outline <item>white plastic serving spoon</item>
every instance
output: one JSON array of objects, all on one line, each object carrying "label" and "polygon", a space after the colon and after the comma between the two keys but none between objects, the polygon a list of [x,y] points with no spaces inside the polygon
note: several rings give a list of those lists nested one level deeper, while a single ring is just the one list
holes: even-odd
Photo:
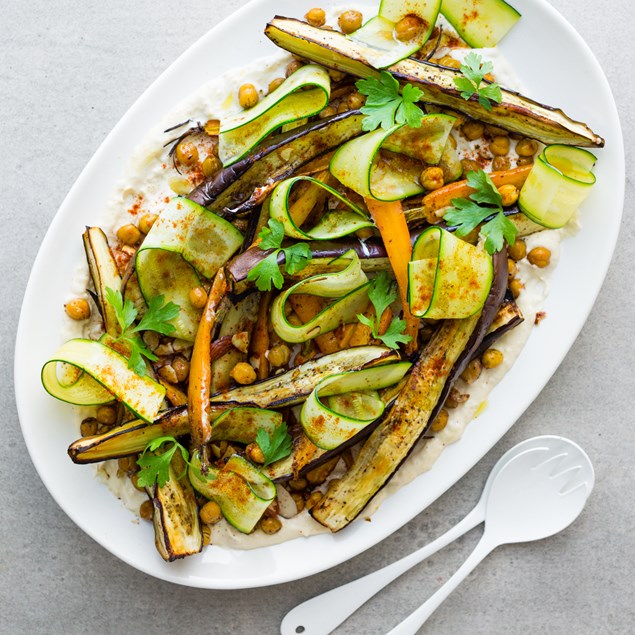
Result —
[{"label": "white plastic serving spoon", "polygon": [[524,441],[508,451],[495,465],[486,483],[482,496],[475,508],[458,524],[433,542],[404,558],[375,572],[306,601],[289,612],[281,623],[281,635],[327,635],[380,590],[408,570],[485,520],[485,530],[480,542],[459,570],[426,602],[393,630],[388,635],[414,634],[432,613],[485,556],[501,544],[535,540],[553,535],[568,526],[580,513],[593,487],[594,474],[590,459],[578,445],[562,437],[552,436],[541,436]]}]

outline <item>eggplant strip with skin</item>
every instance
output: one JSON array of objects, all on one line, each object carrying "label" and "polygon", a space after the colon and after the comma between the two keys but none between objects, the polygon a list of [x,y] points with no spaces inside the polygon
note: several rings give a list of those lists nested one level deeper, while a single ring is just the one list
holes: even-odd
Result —
[{"label": "eggplant strip with skin", "polygon": [[330,486],[325,496],[311,511],[311,516],[334,532],[344,528],[359,514],[378,491],[386,484],[408,456],[418,439],[423,436],[445,400],[453,384],[467,365],[489,329],[504,296],[507,277],[507,255],[504,249],[493,256],[495,275],[490,293],[481,312],[465,320],[446,320],[423,350],[409,377],[408,381],[386,418],[373,432],[365,442],[349,471],[336,483]]},{"label": "eggplant strip with skin", "polygon": [[[423,91],[423,101],[451,108],[479,120],[541,141],[546,144],[557,143],[587,147],[603,147],[604,140],[583,123],[575,121],[559,109],[546,106],[512,91],[502,88],[502,100],[500,104],[494,103],[491,112],[481,106],[476,95],[467,100],[463,99],[453,80],[462,76],[459,71],[412,58],[407,58],[385,69],[401,82],[414,84]],[[354,41],[341,33],[312,26],[299,20],[277,16],[266,27],[265,34],[278,46],[298,56],[318,63],[333,69],[362,77],[377,77],[380,65],[379,52],[363,44]]]}]

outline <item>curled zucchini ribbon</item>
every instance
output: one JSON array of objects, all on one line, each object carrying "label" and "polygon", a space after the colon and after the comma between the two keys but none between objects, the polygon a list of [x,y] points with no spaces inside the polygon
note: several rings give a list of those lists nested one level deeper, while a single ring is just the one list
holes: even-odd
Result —
[{"label": "curled zucchini ribbon", "polygon": [[[420,128],[411,128],[403,124],[394,126],[388,130],[380,128],[347,142],[340,147],[331,160],[329,168],[332,174],[343,184],[364,197],[385,201],[400,200],[424,192],[418,178],[422,169],[421,161],[430,164],[437,164],[442,157],[455,117],[443,114],[423,115]],[[380,148],[397,154],[379,155]]]},{"label": "curled zucchini ribbon", "polygon": [[[374,225],[362,208],[354,204],[336,190],[316,179],[306,176],[300,176],[287,179],[278,184],[273,191],[269,203],[269,210],[271,218],[278,220],[283,224],[286,236],[306,240],[326,240],[346,236],[360,229]],[[308,181],[315,187],[320,187],[336,198],[346,206],[348,210],[338,209],[327,211],[314,227],[306,231],[302,230],[293,219],[289,200],[292,188],[299,181]]]},{"label": "curled zucchini ribbon", "polygon": [[408,301],[412,315],[434,319],[463,319],[475,314],[483,305],[489,293],[493,278],[493,266],[491,256],[481,248],[470,244],[456,237],[451,233],[439,227],[431,227],[422,233],[414,245],[412,261],[408,264]]},{"label": "curled zucchini ribbon", "polygon": [[189,479],[195,489],[201,494],[207,498],[217,502],[226,520],[238,530],[243,533],[250,533],[276,496],[276,488],[273,482],[245,459],[237,455],[232,455],[222,469],[211,468],[205,476],[201,470],[200,456],[197,452],[192,458],[188,472]]},{"label": "curled zucchini ribbon", "polygon": [[201,310],[193,308],[189,300],[189,290],[202,284],[199,275],[211,279],[242,244],[243,236],[232,224],[201,206],[185,198],[174,198],[154,224],[136,254],[135,265],[141,291],[146,301],[157,295],[164,295],[166,302],[171,301],[180,306],[180,313],[171,321],[176,330],[173,336],[193,342],[201,315]]},{"label": "curled zucchini ribbon", "polygon": [[566,225],[576,210],[588,195],[596,179],[592,169],[597,159],[591,152],[575,147],[556,144],[545,147],[532,168],[521,190],[518,203],[521,210],[533,221],[548,228],[558,228]]},{"label": "curled zucchini ribbon", "polygon": [[[370,46],[378,52],[373,57],[373,65],[377,68],[385,68],[411,55],[421,48],[428,39],[435,25],[441,6],[441,0],[382,0],[378,15],[367,22],[359,29],[350,35],[351,39]],[[422,21],[421,28],[411,40],[401,41],[395,37],[395,24],[405,17],[415,15]]]},{"label": "curled zucchini ribbon", "polygon": [[[287,343],[302,343],[333,330],[342,324],[355,321],[357,315],[365,310],[368,302],[367,290],[368,286],[368,278],[362,270],[359,259],[354,250],[350,250],[331,262],[332,267],[342,265],[343,269],[334,273],[316,275],[301,281],[287,289],[274,300],[271,311],[271,321],[276,334]],[[304,324],[296,326],[287,321],[285,310],[287,299],[294,294],[305,294],[338,299],[322,310],[316,317]]]},{"label": "curled zucchini ribbon", "polygon": [[[74,339],[65,343],[42,368],[42,383],[47,392],[57,399],[77,405],[97,405],[107,403],[117,399],[121,401],[140,418],[148,422],[152,422],[160,409],[165,395],[165,388],[147,376],[141,377],[128,367],[128,360],[118,353],[100,342],[86,339]],[[65,365],[58,369],[58,364]]]},{"label": "curled zucchini ribbon", "polygon": [[385,404],[376,391],[397,383],[405,376],[412,364],[408,362],[397,363],[333,375],[321,381],[310,394],[302,408],[300,420],[305,433],[310,440],[321,449],[331,450],[336,448],[353,437],[365,427],[380,417],[384,413]]},{"label": "curled zucchini ribbon", "polygon": [[330,97],[330,79],[327,71],[319,66],[310,64],[300,68],[271,93],[252,108],[241,112],[221,122],[219,138],[219,156],[224,166],[229,166],[243,157],[264,138],[278,127],[317,114],[327,105]]},{"label": "curled zucchini ribbon", "polygon": [[212,422],[211,442],[224,440],[247,444],[255,442],[258,429],[263,428],[267,433],[272,434],[277,426],[281,424],[283,419],[282,414],[276,411],[252,407],[236,407],[223,413]]}]

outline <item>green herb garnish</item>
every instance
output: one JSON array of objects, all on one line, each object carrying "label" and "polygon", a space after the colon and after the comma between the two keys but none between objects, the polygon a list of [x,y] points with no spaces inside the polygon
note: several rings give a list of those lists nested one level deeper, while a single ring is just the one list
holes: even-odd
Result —
[{"label": "green herb garnish", "polygon": [[379,127],[388,130],[396,124],[406,124],[413,128],[421,127],[421,120],[424,114],[416,104],[424,94],[421,90],[410,84],[405,84],[400,95],[398,82],[388,71],[381,71],[379,78],[370,78],[357,81],[356,86],[359,92],[367,97],[366,104],[360,110],[365,116],[362,122],[362,130],[371,131]]},{"label": "green herb garnish", "polygon": [[[188,466],[189,462],[189,454],[186,448],[177,441],[174,437],[168,436],[164,436],[153,440],[147,445],[142,454],[137,461],[137,463],[141,469],[139,473],[137,483],[142,487],[150,487],[156,483],[162,488],[170,479],[169,470],[172,459],[178,448],[183,459]],[[164,443],[172,443],[172,446],[161,453],[155,453]],[[185,474],[186,468],[178,478],[181,479]]]},{"label": "green herb garnish", "polygon": [[499,84],[494,82],[490,83],[486,82],[481,88],[485,75],[493,71],[493,64],[489,61],[485,62],[478,54],[471,52],[465,57],[464,62],[459,68],[464,77],[454,78],[454,83],[461,92],[461,96],[467,101],[472,95],[477,94],[479,103],[487,110],[492,111],[492,102],[499,103],[502,101],[502,94]]},{"label": "green herb garnish", "polygon": [[397,349],[400,343],[406,344],[411,340],[411,336],[404,334],[406,323],[402,318],[396,318],[392,320],[387,330],[383,335],[379,335],[379,327],[381,318],[386,308],[396,300],[398,295],[395,285],[390,279],[386,272],[383,271],[373,279],[369,286],[368,295],[373,305],[375,312],[374,320],[361,314],[357,315],[358,321],[369,327],[374,338],[381,340],[384,344],[390,348]]},{"label": "green herb garnish", "polygon": [[108,287],[106,291],[106,300],[114,308],[117,320],[122,333],[115,339],[115,343],[122,342],[129,350],[128,367],[141,376],[145,375],[146,368],[144,358],[155,362],[158,358],[145,345],[139,334],[140,332],[149,330],[157,332],[163,335],[169,335],[177,329],[168,321],[179,315],[180,307],[172,302],[164,303],[164,295],[156,296],[149,301],[147,311],[136,326],[132,326],[138,313],[132,302],[128,299],[124,301],[121,292]]},{"label": "green herb garnish", "polygon": [[486,239],[484,247],[490,254],[502,250],[505,240],[510,245],[514,243],[517,235],[517,227],[503,213],[501,195],[489,176],[482,170],[467,173],[467,184],[475,191],[469,195],[469,199],[463,198],[451,200],[452,207],[444,214],[444,220],[448,225],[457,226],[456,235],[461,237],[467,235],[487,218],[494,216],[481,227],[481,233]]},{"label": "green herb garnish", "polygon": [[286,423],[282,422],[270,434],[262,427],[257,430],[256,437],[256,442],[262,451],[265,458],[264,467],[291,454],[292,448],[292,436],[288,433]]},{"label": "green herb garnish", "polygon": [[285,256],[285,273],[293,275],[306,267],[312,257],[310,247],[305,243],[297,243],[288,247],[281,247],[284,236],[284,226],[279,220],[269,219],[268,226],[263,227],[259,235],[260,240],[259,247],[263,250],[273,249],[274,251],[252,269],[247,276],[247,280],[255,282],[257,288],[261,291],[269,291],[273,286],[278,289],[282,288],[284,281],[277,259],[281,250]]}]

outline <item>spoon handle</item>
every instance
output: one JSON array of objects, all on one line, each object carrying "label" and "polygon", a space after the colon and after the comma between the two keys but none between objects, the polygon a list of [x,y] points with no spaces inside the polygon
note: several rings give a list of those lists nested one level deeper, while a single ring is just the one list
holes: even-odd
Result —
[{"label": "spoon handle", "polygon": [[[478,525],[484,520],[484,504],[480,501],[475,508],[460,522],[434,541],[409,555],[385,567],[358,579],[307,600],[293,609],[286,615],[281,624],[281,635],[295,635],[299,632],[309,635],[327,635],[378,592],[395,579],[411,568]],[[304,630],[298,631],[298,627]]]},{"label": "spoon handle", "polygon": [[387,635],[415,635],[421,627],[430,616],[450,594],[498,544],[489,537],[486,532],[468,558],[449,580],[439,589],[422,605],[407,618],[390,631]]}]

